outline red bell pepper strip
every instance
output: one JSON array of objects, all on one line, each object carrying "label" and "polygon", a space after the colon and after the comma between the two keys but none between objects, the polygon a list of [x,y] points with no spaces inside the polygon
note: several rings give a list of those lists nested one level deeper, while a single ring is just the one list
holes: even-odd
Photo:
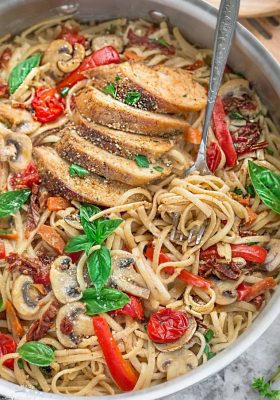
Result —
[{"label": "red bell pepper strip", "polygon": [[33,184],[39,184],[40,180],[39,174],[37,168],[34,163],[34,162],[31,161],[26,168],[26,169],[16,174],[12,175],[10,179],[10,183],[13,189],[17,189],[32,188]]},{"label": "red bell pepper strip", "polygon": [[214,142],[212,142],[207,149],[206,156],[207,164],[210,171],[214,173],[218,167],[221,161],[222,156],[221,151],[218,145]]},{"label": "red bell pepper strip", "polygon": [[266,290],[271,289],[276,286],[277,283],[276,280],[271,277],[267,277],[251,286],[241,283],[237,288],[238,297],[238,301],[244,301],[249,302],[266,291]]},{"label": "red bell pepper strip", "polygon": [[120,63],[120,58],[119,54],[115,48],[111,46],[107,46],[101,49],[100,49],[86,57],[79,67],[71,73],[63,80],[57,84],[57,90],[60,91],[65,87],[69,88],[78,82],[86,78],[83,73],[84,72],[91,69],[96,67],[113,63]]},{"label": "red bell pepper strip", "polygon": [[[15,353],[17,348],[17,345],[13,338],[11,336],[1,333],[0,334],[0,356],[3,356],[10,353]],[[3,364],[3,365],[12,370],[14,369],[14,359],[7,359]]]},{"label": "red bell pepper strip", "polygon": [[142,320],[144,319],[144,312],[143,307],[140,301],[137,297],[130,295],[129,294],[130,300],[130,302],[121,308],[114,311],[112,313],[113,316],[122,315],[127,315],[137,319]]},{"label": "red bell pepper strip", "polygon": [[[208,290],[211,286],[209,282],[202,277],[196,275],[191,272],[183,269],[177,277],[180,280],[187,283],[199,288]],[[151,243],[146,247],[145,254],[144,252],[145,257],[152,261],[153,259],[154,248],[152,244]],[[159,259],[159,264],[168,262],[172,261],[170,259],[164,252],[160,252]],[[175,268],[173,267],[165,267],[163,271],[169,274],[173,274],[175,270]]]},{"label": "red bell pepper strip", "polygon": [[[231,244],[232,257],[241,257],[245,259],[247,261],[249,261],[261,264],[265,262],[267,255],[267,251],[262,247],[258,245],[235,244]],[[211,257],[219,257],[216,245],[211,247],[201,252],[201,259],[207,259]]]},{"label": "red bell pepper strip", "polygon": [[236,165],[237,159],[237,154],[233,142],[230,132],[227,126],[226,120],[226,116],[221,98],[218,96],[214,107],[213,114],[213,123],[215,135],[222,149],[225,154],[227,166],[232,167]]},{"label": "red bell pepper strip", "polygon": [[124,391],[128,391],[133,390],[137,382],[138,378],[138,374],[132,366],[129,361],[124,359],[111,332],[108,324],[106,320],[101,317],[97,316],[93,318],[93,324],[95,333],[98,339],[99,344],[103,353],[104,357],[112,377],[118,386]]},{"label": "red bell pepper strip", "polygon": [[56,120],[59,116],[63,114],[64,110],[64,100],[56,90],[55,88],[40,87],[36,89],[35,96],[31,103],[31,105],[35,112],[35,117],[39,122],[44,123],[48,123]]},{"label": "red bell pepper strip", "polygon": [[0,259],[5,259],[6,255],[5,248],[5,246],[3,242],[0,242]]}]

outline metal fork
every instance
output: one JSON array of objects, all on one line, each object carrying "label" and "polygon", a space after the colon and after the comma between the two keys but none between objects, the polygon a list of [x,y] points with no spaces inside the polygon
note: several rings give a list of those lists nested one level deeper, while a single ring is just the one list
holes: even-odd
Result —
[{"label": "metal fork", "polygon": [[[202,175],[207,175],[211,174],[208,168],[206,160],[206,150],[209,127],[210,127],[213,110],[218,92],[222,79],[229,53],[237,21],[240,4],[240,0],[222,0],[219,9],[217,23],[215,32],[213,54],[210,77],[207,104],[203,128],[202,138],[198,152],[197,158],[193,166],[184,172],[184,177],[186,177],[194,172],[198,172]],[[195,240],[195,244],[199,244],[201,241],[207,225],[206,220],[201,226],[191,229],[189,233],[188,240],[189,244],[193,240]],[[175,238],[180,218],[180,213],[173,213],[172,223],[174,224],[170,234],[170,240],[174,240]]]}]

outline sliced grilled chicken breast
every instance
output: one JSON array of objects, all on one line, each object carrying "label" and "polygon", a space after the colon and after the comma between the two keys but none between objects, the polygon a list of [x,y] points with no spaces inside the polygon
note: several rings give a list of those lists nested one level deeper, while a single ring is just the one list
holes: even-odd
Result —
[{"label": "sliced grilled chicken breast", "polygon": [[60,195],[70,200],[76,200],[96,204],[101,206],[110,207],[116,205],[122,195],[131,187],[120,182],[109,181],[95,174],[91,174],[83,178],[75,177],[71,177],[69,173],[70,164],[61,158],[53,148],[41,146],[43,147],[36,147],[33,149],[34,155],[43,183],[49,192],[51,193]]},{"label": "sliced grilled chicken breast", "polygon": [[124,132],[119,130],[111,129],[105,126],[92,122],[88,122],[87,119],[82,117],[80,113],[76,112],[73,115],[73,121],[77,128],[77,133],[95,145],[115,154],[122,156],[127,157],[137,154],[145,155],[151,160],[155,160],[161,157],[174,147],[180,138],[180,136],[177,136],[172,139],[168,139],[157,137],[152,137],[141,135]]},{"label": "sliced grilled chicken breast", "polygon": [[86,118],[99,124],[107,126],[112,128],[134,133],[153,136],[169,136],[182,133],[188,129],[189,125],[185,120],[171,116],[146,111],[135,108],[125,104],[105,94],[93,87],[88,87],[81,90],[75,98],[77,108],[81,115]]},{"label": "sliced grilled chicken breast", "polygon": [[75,129],[65,129],[60,139],[56,144],[56,149],[59,155],[64,158],[85,168],[90,171],[109,179],[118,181],[135,186],[143,186],[155,180],[165,177],[171,173],[171,168],[160,163],[156,165],[162,167],[162,171],[155,170],[152,164],[146,168],[140,168],[134,160],[121,157],[117,155],[108,152],[90,143],[75,132]]},{"label": "sliced grilled chicken breast", "polygon": [[140,91],[142,95],[139,105],[148,110],[152,110],[167,113],[173,113],[193,111],[199,111],[206,106],[207,97],[205,88],[193,79],[191,73],[180,68],[174,68],[161,65],[154,67],[148,67],[146,64],[138,63],[125,62],[117,65],[113,64],[104,66],[93,69],[87,72],[87,76],[94,80],[93,85],[102,90],[108,82],[114,83],[117,90],[117,98],[124,100],[127,91]]}]

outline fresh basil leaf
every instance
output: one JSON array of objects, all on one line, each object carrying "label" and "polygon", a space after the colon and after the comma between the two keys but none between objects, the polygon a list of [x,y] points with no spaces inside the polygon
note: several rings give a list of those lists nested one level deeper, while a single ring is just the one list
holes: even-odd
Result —
[{"label": "fresh basil leaf", "polygon": [[[89,239],[90,239],[95,242],[96,230],[96,221],[90,222],[89,219],[94,215],[100,212],[101,210],[96,206],[88,204],[83,204],[80,208],[80,218],[81,224],[85,232]],[[104,220],[103,216],[102,218],[101,216],[100,220]]]},{"label": "fresh basil leaf", "polygon": [[83,293],[82,301],[86,304],[87,314],[91,316],[94,315],[114,310],[121,308],[130,301],[128,295],[115,289],[109,288],[104,288],[99,291],[93,288],[87,288]]},{"label": "fresh basil leaf", "polygon": [[101,248],[95,251],[90,255],[88,259],[87,264],[89,275],[97,291],[100,291],[107,281],[110,275],[111,271],[111,257],[110,252],[107,247],[103,246]]},{"label": "fresh basil leaf", "polygon": [[134,158],[134,160],[139,167],[142,168],[149,168],[149,162],[146,156],[140,155],[135,155]]},{"label": "fresh basil leaf", "polygon": [[16,65],[11,72],[8,81],[9,90],[10,94],[13,94],[22,83],[31,71],[31,70],[39,65],[41,59],[41,55],[42,54],[38,53],[30,57]]},{"label": "fresh basil leaf", "polygon": [[256,164],[249,160],[248,166],[250,178],[256,192],[265,205],[266,205],[275,212],[280,214],[280,175],[263,167]]},{"label": "fresh basil leaf", "polygon": [[114,83],[110,82],[112,83],[108,83],[102,90],[105,94],[108,94],[115,98],[116,98],[117,92],[117,90],[114,84]]},{"label": "fresh basil leaf", "polygon": [[96,231],[95,240],[97,244],[100,244],[108,238],[117,228],[123,221],[122,219],[109,219],[99,220],[99,218],[96,222]]},{"label": "fresh basil leaf", "polygon": [[227,115],[232,119],[238,120],[242,120],[246,119],[246,117],[240,113],[238,112],[232,112]]},{"label": "fresh basil leaf", "polygon": [[209,343],[212,339],[214,336],[214,331],[210,329],[208,329],[208,330],[205,334],[204,336],[207,343]]},{"label": "fresh basil leaf", "polygon": [[0,312],[2,310],[3,306],[3,300],[1,296],[0,298]]},{"label": "fresh basil leaf", "polygon": [[69,253],[81,251],[85,251],[87,255],[88,253],[89,255],[90,248],[91,248],[93,244],[91,240],[86,236],[88,235],[77,235],[69,240],[66,245],[64,249],[64,252]]},{"label": "fresh basil leaf", "polygon": [[152,168],[154,169],[154,170],[158,172],[163,172],[164,168],[160,166],[156,166]]},{"label": "fresh basil leaf", "polygon": [[243,197],[243,192],[240,188],[236,187],[233,192],[237,195],[242,195]]},{"label": "fresh basil leaf", "polygon": [[128,91],[126,96],[124,100],[124,103],[128,105],[136,105],[141,98],[142,94],[141,92],[135,91]]},{"label": "fresh basil leaf", "polygon": [[77,176],[82,178],[90,174],[90,172],[86,169],[78,165],[73,163],[69,168],[69,173],[71,177],[75,177]]},{"label": "fresh basil leaf", "polygon": [[22,358],[26,361],[33,365],[40,366],[49,366],[54,360],[54,352],[51,347],[45,344],[38,342],[34,341],[30,341],[25,343],[17,349],[17,351],[21,357]]},{"label": "fresh basil leaf", "polygon": [[22,359],[18,359],[18,365],[19,369],[23,369],[24,368],[23,361]]},{"label": "fresh basil leaf", "polygon": [[24,189],[22,190],[18,190],[3,192],[0,196],[0,218],[6,217],[10,215],[15,214],[24,204],[28,199],[30,197],[31,191],[30,189]]}]

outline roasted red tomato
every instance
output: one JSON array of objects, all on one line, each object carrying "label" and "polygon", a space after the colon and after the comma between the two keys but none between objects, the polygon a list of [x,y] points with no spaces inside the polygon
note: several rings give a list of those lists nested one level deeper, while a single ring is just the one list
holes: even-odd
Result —
[{"label": "roasted red tomato", "polygon": [[85,42],[85,36],[79,33],[79,30],[74,28],[63,26],[61,33],[59,37],[67,41],[72,45],[77,44],[75,43],[84,44]]},{"label": "roasted red tomato", "polygon": [[151,340],[152,340],[158,343],[168,343],[173,342],[177,340],[183,336],[186,332],[188,327],[188,321],[187,317],[185,313],[181,311],[175,311],[169,308],[165,308],[156,312],[151,316],[149,321],[147,325],[147,332]]},{"label": "roasted red tomato", "polygon": [[31,105],[35,112],[35,116],[38,121],[42,123],[48,123],[53,121],[63,114],[64,110],[64,100],[60,95],[55,88],[40,87],[36,89],[35,97],[32,101]]},{"label": "roasted red tomato", "polygon": [[[17,346],[16,342],[15,342],[11,336],[1,333],[0,334],[0,356],[6,355],[7,354],[16,352]],[[14,359],[8,359],[2,364],[8,368],[13,369],[14,367]]]},{"label": "roasted red tomato", "polygon": [[37,168],[33,162],[30,162],[26,168],[26,169],[22,171],[19,173],[12,175],[10,179],[10,183],[13,188],[13,189],[17,189],[32,188],[33,183],[34,184],[39,184],[40,179],[39,174]]},{"label": "roasted red tomato", "polygon": [[115,316],[120,315],[128,315],[132,317],[141,320],[145,319],[144,318],[144,311],[142,305],[140,301],[137,297],[130,295],[129,294],[130,300],[130,302],[121,308],[114,311],[111,313]]},{"label": "roasted red tomato", "polygon": [[206,157],[207,161],[208,169],[209,167],[210,171],[215,172],[219,165],[221,161],[222,156],[221,151],[218,145],[214,142],[212,142],[207,149]]}]

